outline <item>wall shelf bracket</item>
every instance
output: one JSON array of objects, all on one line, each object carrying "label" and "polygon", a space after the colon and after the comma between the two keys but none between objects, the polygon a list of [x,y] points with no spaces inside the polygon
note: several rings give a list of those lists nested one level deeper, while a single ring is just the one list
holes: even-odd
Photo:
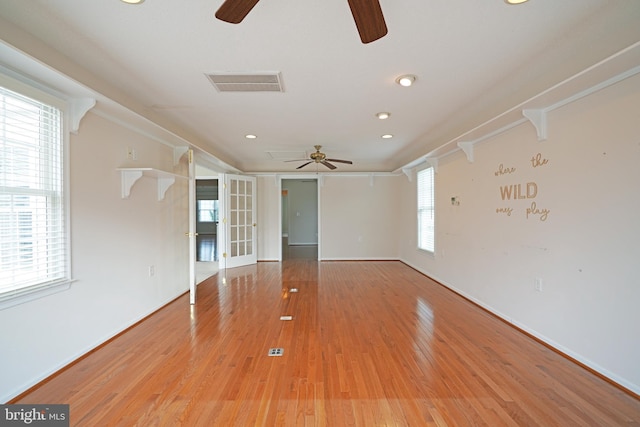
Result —
[{"label": "wall shelf bracket", "polygon": [[121,172],[121,184],[122,198],[125,199],[129,198],[133,185],[143,176],[148,176],[157,179],[157,200],[160,201],[164,200],[167,190],[175,183],[176,178],[187,179],[187,177],[152,168],[121,168],[117,169]]},{"label": "wall shelf bracket", "polygon": [[547,111],[543,109],[523,109],[522,114],[532,123],[535,128],[537,133],[538,141],[543,141],[547,140],[548,136],[547,127]]},{"label": "wall shelf bracket", "polygon": [[438,173],[438,164],[439,166],[438,158],[434,157],[429,157],[425,158],[425,160],[433,169],[435,173]]},{"label": "wall shelf bracket", "polygon": [[156,179],[158,179],[158,201],[160,201],[164,200],[167,191],[175,182],[175,177],[171,176],[164,176],[160,177],[160,176]]},{"label": "wall shelf bracket", "polygon": [[70,100],[69,104],[70,124],[71,129],[70,129],[73,134],[77,134],[79,129],[80,123],[82,119],[88,111],[96,105],[96,100],[92,98],[76,98]]},{"label": "wall shelf bracket", "polygon": [[474,145],[475,141],[461,141],[457,143],[458,147],[464,152],[469,162],[472,163],[474,162]]},{"label": "wall shelf bracket", "polygon": [[186,146],[178,146],[180,147],[175,147],[173,151],[174,151],[173,156],[174,165],[178,165],[182,157],[189,152],[190,147]]}]

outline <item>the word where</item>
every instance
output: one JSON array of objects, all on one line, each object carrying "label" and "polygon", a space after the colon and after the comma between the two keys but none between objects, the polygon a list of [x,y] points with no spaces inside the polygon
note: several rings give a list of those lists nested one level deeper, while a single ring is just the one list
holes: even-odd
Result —
[{"label": "the word where", "polygon": [[496,176],[500,176],[502,175],[514,173],[516,170],[516,168],[514,167],[504,167],[503,164],[500,164],[497,171],[493,174]]}]

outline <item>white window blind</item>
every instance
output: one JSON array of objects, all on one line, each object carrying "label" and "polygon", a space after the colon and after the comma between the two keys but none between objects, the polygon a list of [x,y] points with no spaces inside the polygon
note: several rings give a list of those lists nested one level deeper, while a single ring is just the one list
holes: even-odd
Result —
[{"label": "white window blind", "polygon": [[68,280],[67,241],[65,226],[65,217],[62,121],[61,109],[40,102],[0,86],[0,302],[60,284]]},{"label": "white window blind", "polygon": [[434,252],[435,242],[435,223],[434,218],[435,214],[434,199],[434,172],[432,167],[418,171],[417,176],[417,204],[418,226],[418,248],[430,252]]}]

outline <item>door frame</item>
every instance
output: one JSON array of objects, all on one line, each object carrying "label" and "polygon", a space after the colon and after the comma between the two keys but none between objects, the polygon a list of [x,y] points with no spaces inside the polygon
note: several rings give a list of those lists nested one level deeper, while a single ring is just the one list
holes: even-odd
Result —
[{"label": "door frame", "polygon": [[318,261],[321,261],[322,235],[321,222],[321,191],[324,181],[324,177],[320,174],[315,173],[311,174],[288,174],[277,175],[278,203],[278,237],[278,259],[281,263],[283,259],[282,234],[282,222],[283,218],[282,205],[282,180],[316,180],[317,190],[317,206],[318,250]]}]

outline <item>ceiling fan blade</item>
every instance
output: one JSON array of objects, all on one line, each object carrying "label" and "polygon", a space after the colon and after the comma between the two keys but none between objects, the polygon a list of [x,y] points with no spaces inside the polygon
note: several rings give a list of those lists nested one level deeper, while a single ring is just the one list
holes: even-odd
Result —
[{"label": "ceiling fan blade", "polygon": [[349,160],[331,159],[326,159],[327,161],[343,163],[348,164],[353,164],[353,162]]},{"label": "ceiling fan blade", "polygon": [[386,35],[387,29],[382,10],[378,0],[348,0],[351,11],[362,42],[364,44],[372,42]]},{"label": "ceiling fan blade", "polygon": [[236,24],[241,22],[248,14],[257,3],[260,0],[226,0],[215,13],[216,18],[226,22]]},{"label": "ceiling fan blade", "polygon": [[296,169],[300,169],[313,162],[311,161],[308,162],[303,164],[297,167]]},{"label": "ceiling fan blade", "polygon": [[307,158],[303,159],[299,159],[289,160],[284,160],[284,162],[295,162],[306,161],[309,159]]},{"label": "ceiling fan blade", "polygon": [[319,163],[321,163],[327,167],[332,170],[336,169],[336,166],[330,163],[329,163],[325,160],[324,160]]}]

